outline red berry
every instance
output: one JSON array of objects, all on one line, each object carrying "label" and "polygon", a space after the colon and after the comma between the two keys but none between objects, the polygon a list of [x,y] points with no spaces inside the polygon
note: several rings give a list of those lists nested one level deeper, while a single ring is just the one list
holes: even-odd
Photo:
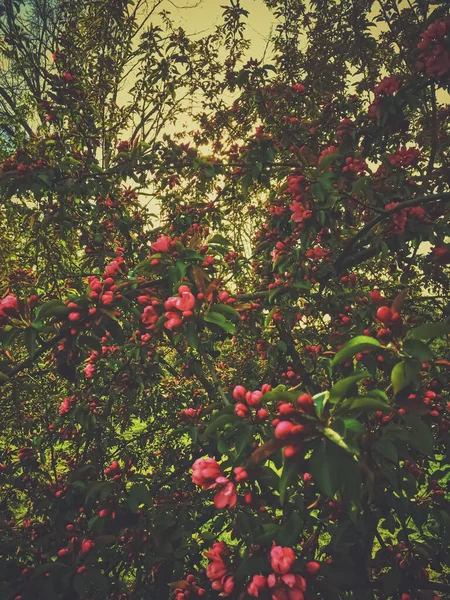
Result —
[{"label": "red berry", "polygon": [[290,421],[282,421],[277,424],[275,431],[275,437],[279,439],[285,439],[291,435],[293,430],[294,426]]},{"label": "red berry", "polygon": [[391,308],[390,308],[386,306],[381,306],[377,311],[376,315],[378,320],[380,320],[382,323],[387,324],[391,322],[393,314]]},{"label": "red berry", "polygon": [[308,574],[312,576],[316,576],[319,572],[321,567],[319,563],[315,561],[311,561],[306,564],[306,570]]}]

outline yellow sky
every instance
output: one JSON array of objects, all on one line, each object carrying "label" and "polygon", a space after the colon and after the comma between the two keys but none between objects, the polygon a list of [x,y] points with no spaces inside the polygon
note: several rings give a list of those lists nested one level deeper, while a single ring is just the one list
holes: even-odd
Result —
[{"label": "yellow sky", "polygon": [[[183,27],[189,34],[207,35],[212,32],[215,26],[221,24],[222,6],[228,4],[228,0],[177,0],[172,3],[168,3],[168,8],[176,24]],[[264,5],[263,0],[241,0],[241,7],[250,13],[247,23],[247,37],[251,42],[249,57],[261,58],[263,54],[272,25],[276,22],[270,10]]]}]

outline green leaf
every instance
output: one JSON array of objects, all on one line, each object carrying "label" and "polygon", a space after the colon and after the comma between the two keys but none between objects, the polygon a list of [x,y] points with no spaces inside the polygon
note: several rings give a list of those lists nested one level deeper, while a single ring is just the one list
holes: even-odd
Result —
[{"label": "green leaf", "polygon": [[285,462],[279,485],[280,503],[282,507],[284,505],[287,488],[296,480],[298,472],[298,462],[293,459]]},{"label": "green leaf", "polygon": [[287,345],[283,340],[279,340],[276,345],[276,348],[282,352],[282,353],[286,353],[287,351]]},{"label": "green leaf", "polygon": [[277,306],[274,306],[265,318],[264,324],[266,328],[271,323],[273,315],[274,315],[277,310]]},{"label": "green leaf", "polygon": [[415,415],[409,415],[407,414],[403,416],[404,420],[411,429],[409,441],[416,448],[424,455],[429,456],[433,454],[433,449],[434,441],[430,427],[419,417]]},{"label": "green leaf", "polygon": [[379,411],[388,412],[392,411],[392,407],[385,401],[379,398],[368,396],[363,397],[353,398],[347,400],[339,406],[333,414],[339,414],[347,412],[359,412],[363,413],[375,411]]},{"label": "green leaf", "polygon": [[235,446],[236,456],[235,458],[236,462],[240,459],[243,454],[249,447],[253,440],[253,429],[247,425],[249,423],[244,423],[244,427],[240,428],[236,431],[236,442]]},{"label": "green leaf", "polygon": [[283,294],[286,294],[287,292],[286,288],[282,287],[277,287],[277,288],[270,290],[268,296],[268,300],[269,304],[272,304],[272,302],[275,298],[276,297]]},{"label": "green leaf", "polygon": [[213,237],[208,240],[208,245],[212,244],[213,245],[218,245],[226,247],[230,247],[230,241],[223,236],[219,234],[214,234]]},{"label": "green leaf", "polygon": [[389,460],[394,463],[398,464],[398,455],[397,448],[391,440],[384,438],[382,438],[376,442],[375,441],[374,447],[376,451]]},{"label": "green leaf", "polygon": [[362,372],[348,377],[337,382],[332,386],[330,393],[330,402],[335,402],[345,397],[348,391],[359,381],[370,376],[370,374],[366,372]]},{"label": "green leaf", "polygon": [[212,421],[208,425],[204,433],[205,436],[208,436],[219,429],[223,429],[227,425],[242,420],[236,414],[232,413],[233,414],[228,413],[224,414],[221,414]]},{"label": "green leaf", "polygon": [[317,416],[320,418],[323,414],[325,406],[330,396],[329,392],[325,391],[313,396],[314,403],[316,410]]},{"label": "green leaf", "polygon": [[333,368],[338,364],[342,362],[347,360],[357,354],[365,350],[372,349],[377,349],[382,347],[380,343],[375,339],[368,336],[357,336],[351,340],[336,354],[331,363]]},{"label": "green leaf", "polygon": [[288,402],[296,404],[298,396],[302,393],[298,391],[287,391],[284,385],[280,385],[263,395],[262,399],[264,402],[271,401],[281,401]]},{"label": "green leaf", "polygon": [[0,345],[4,350],[8,349],[12,342],[14,338],[18,335],[19,331],[18,329],[10,325],[6,325],[3,330],[0,334]]},{"label": "green leaf", "polygon": [[112,318],[104,315],[102,320],[106,330],[110,332],[113,339],[120,345],[125,345],[125,334],[123,330],[118,321]]},{"label": "green leaf", "polygon": [[370,181],[369,177],[362,176],[364,177],[359,177],[353,184],[351,193],[354,194],[358,194],[362,192],[365,193],[365,189]]},{"label": "green leaf", "polygon": [[346,431],[350,431],[354,433],[361,434],[365,431],[365,427],[364,426],[361,422],[354,418],[346,418],[348,419],[343,419],[343,422],[345,426]]},{"label": "green leaf", "polygon": [[342,158],[342,155],[339,153],[334,153],[326,155],[322,158],[317,168],[320,172],[324,172],[329,170],[328,169],[332,163]]},{"label": "green leaf", "polygon": [[24,339],[27,350],[30,358],[33,358],[36,351],[37,334],[38,334],[37,330],[31,326],[24,329]]},{"label": "green leaf", "polygon": [[333,447],[330,443],[324,440],[314,449],[310,461],[310,471],[314,481],[327,496],[332,497],[338,488],[338,475],[336,466],[336,462]]},{"label": "green leaf", "polygon": [[388,397],[386,393],[382,390],[376,389],[374,389],[367,392],[367,396],[378,398],[384,400],[387,404],[388,402]]},{"label": "green leaf", "polygon": [[235,325],[226,319],[220,312],[211,311],[204,316],[204,322],[210,323],[219,327],[229,333],[235,333]]},{"label": "green leaf", "polygon": [[107,576],[98,569],[94,569],[90,568],[88,572],[86,573],[89,577],[90,582],[94,585],[95,589],[97,590],[100,597],[107,597],[109,585]]},{"label": "green leaf", "polygon": [[[338,460],[338,488],[343,502],[347,507],[351,507],[352,505],[359,506],[361,502],[361,478],[359,462],[352,456],[348,454],[340,456]],[[352,518],[352,512],[348,515]]]},{"label": "green leaf", "polygon": [[430,361],[434,360],[434,355],[428,345],[423,342],[419,340],[413,339],[406,339],[403,344],[403,350],[410,356],[421,361]]},{"label": "green leaf", "polygon": [[402,390],[410,384],[415,382],[421,366],[417,361],[409,360],[407,360],[397,363],[392,370],[391,375],[391,381],[393,388],[394,395],[396,395]]},{"label": "green leaf", "polygon": [[338,432],[331,428],[327,427],[323,429],[323,433],[327,436],[327,438],[347,452],[351,454],[358,454],[360,450],[350,447],[344,439]]},{"label": "green leaf", "polygon": [[446,336],[450,334],[450,323],[430,323],[421,325],[409,331],[407,337],[412,339],[419,340],[427,340],[433,338],[437,338]]},{"label": "green leaf", "polygon": [[106,498],[116,487],[116,483],[109,481],[103,481],[99,482],[93,482],[90,487],[86,495],[85,501],[87,502],[91,497],[102,499]]},{"label": "green leaf", "polygon": [[196,328],[196,324],[192,321],[188,321],[186,325],[186,338],[188,342],[189,346],[195,350],[198,350],[200,342]]},{"label": "green leaf", "polygon": [[129,491],[129,496],[127,501],[132,511],[135,512],[138,510],[139,506],[143,505],[147,507],[152,504],[152,499],[148,487],[143,483],[136,483],[132,485]]},{"label": "green leaf", "polygon": [[73,588],[81,600],[85,600],[89,595],[88,578],[83,574],[80,575],[76,574],[72,580],[72,584]]},{"label": "green leaf", "polygon": [[36,320],[54,316],[65,316],[69,314],[70,310],[62,300],[56,299],[52,299],[39,307],[36,311],[35,316],[36,316]]},{"label": "green leaf", "polygon": [[238,311],[231,306],[230,305],[222,304],[215,304],[213,308],[215,312],[219,312],[233,321],[240,321],[240,315]]},{"label": "green leaf", "polygon": [[398,567],[396,566],[390,569],[387,573],[383,575],[382,580],[383,589],[390,597],[396,591],[402,579],[402,575]]},{"label": "green leaf", "polygon": [[98,352],[101,354],[102,350],[102,346],[100,340],[90,335],[83,333],[78,336],[78,343],[81,347],[85,347]]},{"label": "green leaf", "polygon": [[280,529],[278,525],[277,530],[275,535],[270,541],[277,541],[277,538],[281,544],[285,544],[289,546],[294,546],[297,542],[301,533],[303,526],[303,520],[300,515],[298,511],[293,511],[285,523]]}]

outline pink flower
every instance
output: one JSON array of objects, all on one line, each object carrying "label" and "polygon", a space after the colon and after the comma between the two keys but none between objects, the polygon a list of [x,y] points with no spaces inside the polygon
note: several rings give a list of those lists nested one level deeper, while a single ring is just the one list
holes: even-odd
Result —
[{"label": "pink flower", "polygon": [[18,300],[14,295],[10,294],[1,300],[0,305],[0,316],[14,316],[17,312],[18,304]]},{"label": "pink flower", "polygon": [[248,407],[245,404],[241,403],[237,403],[235,407],[235,413],[241,418],[243,418],[247,416],[249,411]]},{"label": "pink flower", "polygon": [[296,557],[294,552],[292,548],[286,547],[276,546],[274,545],[270,552],[270,558],[271,566],[277,574],[284,574],[288,572],[295,561]]},{"label": "pink flower", "polygon": [[291,86],[291,88],[294,92],[299,93],[303,93],[305,90],[305,86],[300,83],[299,83]]},{"label": "pink flower", "polygon": [[222,560],[215,560],[209,564],[207,568],[207,572],[206,573],[208,578],[212,581],[220,579],[227,573],[227,567]]},{"label": "pink flower", "polygon": [[260,391],[256,391],[252,392],[247,392],[245,397],[246,401],[249,406],[253,406],[258,405],[263,395],[264,394]]},{"label": "pink flower", "polygon": [[377,304],[381,303],[384,299],[380,291],[381,290],[375,289],[373,290],[371,290],[369,294],[370,299],[373,303]]},{"label": "pink flower", "polygon": [[308,394],[303,394],[297,398],[297,403],[300,409],[306,412],[314,412],[315,408],[315,406],[313,398]]},{"label": "pink flower", "polygon": [[210,560],[215,561],[222,561],[225,557],[229,556],[230,552],[225,542],[214,542],[212,548],[207,552],[205,552],[205,556]]},{"label": "pink flower", "polygon": [[106,291],[105,293],[101,295],[100,300],[103,305],[109,305],[113,302],[114,298],[114,292],[110,291]]},{"label": "pink flower", "polygon": [[192,309],[195,305],[195,297],[191,292],[188,286],[181,286],[178,288],[178,292],[180,295],[180,297],[175,299],[174,305],[178,310],[183,311],[188,311]]},{"label": "pink flower", "polygon": [[374,90],[375,96],[384,95],[391,95],[395,93],[400,87],[400,81],[397,77],[393,76],[385,77],[377,84]]},{"label": "pink flower", "polygon": [[111,277],[116,274],[119,270],[120,269],[120,265],[118,261],[114,260],[106,266],[105,270],[105,274],[107,277]]},{"label": "pink flower", "polygon": [[289,421],[281,421],[276,425],[275,432],[275,437],[282,440],[287,438],[293,434],[293,432],[294,424]]},{"label": "pink flower", "polygon": [[222,476],[221,468],[215,459],[211,458],[200,458],[195,461],[192,468],[192,481],[197,485],[202,486],[202,489],[206,490],[215,486],[216,480]]},{"label": "pink flower", "polygon": [[227,596],[231,594],[234,588],[234,581],[233,576],[230,574],[223,578],[221,582],[222,586],[222,596]]},{"label": "pink flower", "polygon": [[130,145],[129,141],[125,140],[124,140],[120,142],[119,143],[117,146],[117,152],[125,152],[129,150],[130,149]]},{"label": "pink flower", "polygon": [[242,386],[241,385],[237,385],[234,389],[232,394],[234,399],[238,401],[243,401],[245,398],[246,393],[246,389]]},{"label": "pink flower", "polygon": [[205,556],[212,561],[208,566],[206,572],[207,576],[212,583],[211,584],[212,589],[216,591],[221,592],[220,596],[227,596],[231,594],[234,588],[234,580],[229,568],[229,564],[227,559],[230,553],[226,543],[222,542],[215,542],[210,551],[205,553]]},{"label": "pink flower", "polygon": [[235,478],[237,482],[245,480],[248,478],[248,474],[246,470],[242,467],[237,467],[234,469],[235,477]]},{"label": "pink flower", "polygon": [[81,553],[83,554],[87,554],[92,551],[95,546],[95,544],[92,540],[86,539],[81,542]]},{"label": "pink flower", "polygon": [[167,236],[163,235],[161,235],[155,243],[154,241],[151,245],[152,250],[156,253],[164,252],[168,252],[171,246],[172,242],[171,238]]},{"label": "pink flower", "polygon": [[138,303],[146,306],[151,304],[152,302],[152,298],[149,296],[144,294],[137,297],[137,301]]},{"label": "pink flower", "polygon": [[93,378],[95,371],[95,367],[92,363],[88,363],[83,370],[87,379]]},{"label": "pink flower", "polygon": [[70,553],[70,549],[68,548],[61,548],[57,553],[58,558],[62,559],[67,557]]},{"label": "pink flower", "polygon": [[142,323],[147,326],[153,326],[159,318],[157,313],[154,307],[150,305],[147,305],[144,309],[144,311],[141,316]]},{"label": "pink flower", "polygon": [[270,574],[267,580],[269,588],[272,590],[272,600],[304,600],[303,592],[306,590],[306,582],[304,578],[299,575],[290,574],[286,574],[279,578],[274,574]]},{"label": "pink flower", "polygon": [[227,507],[232,508],[236,505],[237,501],[237,495],[234,483],[229,481],[225,482],[219,482],[221,488],[216,494],[214,498],[214,504],[217,508],[221,509]]},{"label": "pink flower", "polygon": [[444,247],[434,247],[431,253],[432,260],[433,260],[439,264],[449,264],[450,262],[450,251],[448,248]]},{"label": "pink flower", "polygon": [[262,575],[254,575],[252,580],[247,589],[249,595],[255,597],[259,597],[259,592],[263,590],[267,587],[267,582],[266,578]]},{"label": "pink flower", "polygon": [[269,415],[269,413],[266,409],[262,408],[257,411],[257,415],[258,419],[262,420],[266,419]]},{"label": "pink flower", "polygon": [[318,162],[320,163],[324,157],[330,154],[334,154],[338,152],[338,149],[334,146],[333,145],[323,150],[319,158]]},{"label": "pink flower", "polygon": [[305,186],[307,185],[307,181],[305,177],[301,175],[295,176],[297,175],[292,175],[288,177],[288,191],[294,199],[300,199],[305,190]]},{"label": "pink flower", "polygon": [[178,288],[179,297],[170,297],[165,301],[164,306],[166,310],[166,316],[168,320],[164,325],[167,329],[172,329],[178,326],[182,323],[181,317],[175,310],[182,312],[182,316],[187,317],[192,315],[191,309],[195,306],[195,298],[188,286],[183,285]]},{"label": "pink flower", "polygon": [[395,167],[406,167],[415,164],[419,161],[421,157],[421,151],[417,148],[411,147],[407,148],[403,146],[394,153],[389,156],[388,159],[391,165]]},{"label": "pink flower", "polygon": [[182,324],[182,320],[180,317],[179,313],[173,312],[174,311],[169,311],[165,313],[165,315],[168,320],[164,323],[164,325],[167,329],[171,330],[177,327]]},{"label": "pink flower", "polygon": [[291,219],[295,222],[300,223],[308,219],[312,216],[311,210],[303,206],[302,202],[296,200],[291,203],[289,207],[292,212]]},{"label": "pink flower", "polygon": [[60,405],[59,414],[62,415],[67,414],[71,409],[73,405],[75,400],[75,399],[74,395],[70,398],[64,398]]}]

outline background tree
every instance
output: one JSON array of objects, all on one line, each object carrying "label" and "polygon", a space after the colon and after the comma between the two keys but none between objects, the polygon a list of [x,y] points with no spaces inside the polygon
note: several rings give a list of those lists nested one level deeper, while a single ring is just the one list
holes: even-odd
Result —
[{"label": "background tree", "polygon": [[[266,2],[278,24],[264,59],[249,58],[245,24],[251,14],[235,0],[224,8],[223,22],[209,34],[196,40],[173,25],[163,3],[67,1],[63,3],[4,3],[2,48],[9,63],[2,87],[15,102],[4,106],[4,158],[0,175],[3,297],[0,303],[2,434],[0,438],[1,533],[0,590],[5,598],[79,600],[218,597],[299,600],[306,598],[435,598],[448,596],[448,431],[449,244],[448,239],[448,107],[444,104],[450,81],[450,20],[446,4],[417,2]],[[188,116],[199,130],[170,136],[165,131],[181,115]],[[147,199],[160,207],[158,228],[145,205]]]}]

